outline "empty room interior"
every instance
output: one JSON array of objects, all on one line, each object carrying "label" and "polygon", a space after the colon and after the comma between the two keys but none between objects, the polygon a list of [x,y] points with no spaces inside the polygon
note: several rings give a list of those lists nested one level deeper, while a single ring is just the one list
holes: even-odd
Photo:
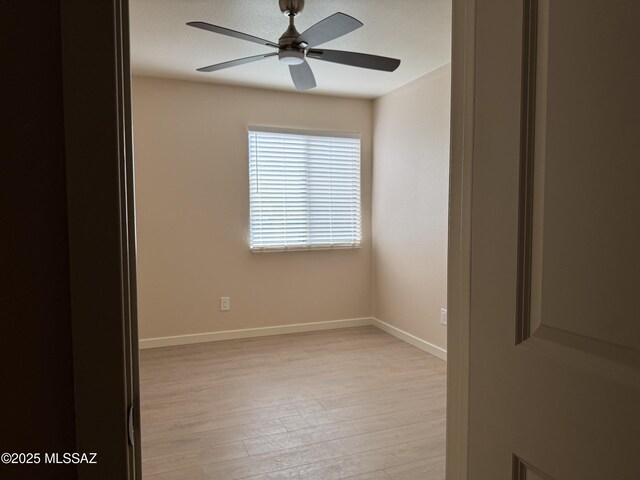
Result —
[{"label": "empty room interior", "polygon": [[377,1],[192,0],[183,2],[134,0],[130,1],[133,130],[135,159],[138,315],[143,465],[144,479],[267,479],[444,480],[447,331],[447,265],[451,82],[451,0],[412,0],[401,3]]}]

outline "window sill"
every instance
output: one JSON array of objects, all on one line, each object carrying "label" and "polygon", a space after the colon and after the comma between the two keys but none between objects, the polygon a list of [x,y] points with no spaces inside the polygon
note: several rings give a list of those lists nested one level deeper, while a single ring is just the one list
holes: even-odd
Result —
[{"label": "window sill", "polygon": [[297,251],[320,250],[335,250],[358,249],[362,248],[362,243],[357,244],[347,245],[321,245],[301,246],[279,247],[250,247],[251,253],[271,253],[280,252]]}]

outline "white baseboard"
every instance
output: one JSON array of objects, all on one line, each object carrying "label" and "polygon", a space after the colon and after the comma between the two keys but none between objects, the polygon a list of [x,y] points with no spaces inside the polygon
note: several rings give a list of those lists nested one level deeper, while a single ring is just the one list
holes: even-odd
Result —
[{"label": "white baseboard", "polygon": [[447,352],[443,349],[374,317],[357,318],[277,326],[234,330],[153,338],[139,340],[139,349],[147,349],[219,341],[237,339],[286,334],[365,326],[374,326],[399,339],[443,360],[447,361]]},{"label": "white baseboard", "polygon": [[370,317],[358,318],[288,325],[224,331],[153,338],[143,339],[139,340],[139,349],[145,349],[200,343],[227,340],[276,335],[353,327],[367,326],[373,324]]},{"label": "white baseboard", "polygon": [[447,360],[447,351],[444,349],[419,338],[413,335],[387,323],[372,316],[370,324],[420,349],[445,361]]}]

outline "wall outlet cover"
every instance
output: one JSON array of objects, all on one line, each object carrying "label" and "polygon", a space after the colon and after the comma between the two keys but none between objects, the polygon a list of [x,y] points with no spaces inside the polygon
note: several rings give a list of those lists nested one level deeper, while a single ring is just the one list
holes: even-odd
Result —
[{"label": "wall outlet cover", "polygon": [[226,311],[230,310],[230,297],[220,297],[220,310],[222,311]]}]

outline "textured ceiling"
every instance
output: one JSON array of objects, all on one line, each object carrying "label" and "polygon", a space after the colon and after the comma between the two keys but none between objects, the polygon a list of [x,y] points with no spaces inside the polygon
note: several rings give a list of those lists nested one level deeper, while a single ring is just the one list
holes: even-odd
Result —
[{"label": "textured ceiling", "polygon": [[[131,60],[134,74],[288,90],[295,90],[286,66],[278,62],[276,57],[211,73],[195,72],[196,68],[248,56],[272,52],[271,48],[185,26],[187,21],[204,21],[271,40],[276,42],[288,25],[288,20],[280,11],[276,0],[131,0]],[[392,73],[374,71],[309,59],[318,86],[308,92],[373,98],[385,94],[450,61],[451,37],[451,0],[415,0],[393,1],[371,0],[306,0],[305,10],[295,20],[299,33],[320,20],[338,11],[348,14],[363,22],[364,26],[319,48],[354,51],[398,58],[402,60],[400,67]]]}]

